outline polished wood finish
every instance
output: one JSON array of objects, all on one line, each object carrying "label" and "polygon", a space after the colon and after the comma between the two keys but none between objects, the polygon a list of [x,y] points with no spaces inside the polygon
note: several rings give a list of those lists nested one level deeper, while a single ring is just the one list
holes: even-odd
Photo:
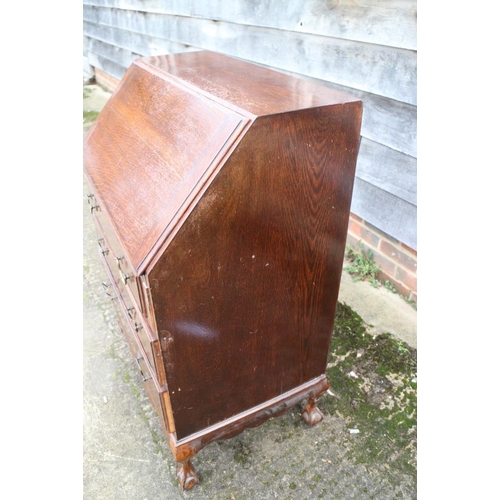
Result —
[{"label": "polished wood finish", "polygon": [[130,69],[85,140],[85,170],[91,194],[89,201],[99,235],[99,250],[110,279],[105,291],[114,296],[123,329],[143,377],[145,386],[162,421],[175,459],[182,463],[177,474],[183,490],[199,481],[189,460],[205,446],[216,440],[229,438],[308,399],[303,418],[311,426],[323,419],[315,401],[329,388],[325,373],[339,287],[359,141],[361,102],[344,94],[240,61],[207,52],[185,54],[139,59]]},{"label": "polished wood finish", "polygon": [[187,490],[191,489],[194,485],[199,483],[199,479],[197,474],[190,460],[182,461],[176,472],[176,476],[179,482],[182,489]]},{"label": "polished wood finish", "polygon": [[314,398],[310,397],[307,404],[304,408],[302,412],[302,416],[304,420],[309,426],[313,426],[319,423],[323,420],[324,416],[317,406],[316,402]]}]

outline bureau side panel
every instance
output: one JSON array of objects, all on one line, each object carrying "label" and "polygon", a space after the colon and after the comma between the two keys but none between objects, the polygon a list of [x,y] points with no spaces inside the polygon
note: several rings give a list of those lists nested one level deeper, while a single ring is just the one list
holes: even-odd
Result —
[{"label": "bureau side panel", "polygon": [[178,440],[282,394],[325,372],[341,273],[359,139],[361,102],[340,105],[258,118],[208,189],[150,274],[150,283],[159,336],[164,352],[166,372]]}]

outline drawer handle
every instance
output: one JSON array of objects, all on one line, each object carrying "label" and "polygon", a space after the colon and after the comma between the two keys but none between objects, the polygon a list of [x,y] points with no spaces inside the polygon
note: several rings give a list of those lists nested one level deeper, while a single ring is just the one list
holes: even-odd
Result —
[{"label": "drawer handle", "polygon": [[112,298],[110,299],[112,300],[116,299],[116,295],[111,295],[113,294],[109,293],[109,287],[110,285],[103,282],[101,284],[106,294],[107,295]]},{"label": "drawer handle", "polygon": [[149,376],[145,376],[143,372],[139,361],[144,358],[141,356],[143,355],[139,355],[135,357],[135,362],[136,360],[137,365],[142,377],[143,382],[145,382],[153,377]]},{"label": "drawer handle", "polygon": [[110,254],[109,253],[109,249],[106,248],[104,243],[104,239],[103,238],[99,238],[97,241],[99,246],[100,252],[104,255]]},{"label": "drawer handle", "polygon": [[121,281],[122,281],[125,286],[130,278],[130,276],[123,272],[123,271],[121,268],[121,263],[124,258],[125,257],[118,257],[117,256],[116,261],[120,275]]},{"label": "drawer handle", "polygon": [[132,311],[133,313],[134,309],[133,307],[127,307],[126,312],[127,310],[127,314],[131,321],[132,319],[133,321],[133,316]]},{"label": "drawer handle", "polygon": [[98,211],[100,208],[95,198],[94,194],[87,194],[87,201],[90,207],[90,213],[93,213],[94,211]]},{"label": "drawer handle", "polygon": [[126,309],[129,319],[134,322],[134,329],[137,333],[142,327],[142,325],[134,321],[133,313],[134,309],[133,307],[127,307]]}]

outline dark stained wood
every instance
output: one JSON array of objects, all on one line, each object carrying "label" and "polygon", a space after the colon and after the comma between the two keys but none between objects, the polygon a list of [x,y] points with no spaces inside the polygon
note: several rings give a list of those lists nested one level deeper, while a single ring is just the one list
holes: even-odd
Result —
[{"label": "dark stained wood", "polygon": [[227,142],[242,120],[228,110],[200,97],[134,65],[121,84],[121,90],[111,98],[89,134],[84,153],[84,159],[88,177],[101,197],[101,210],[107,214],[122,245],[124,255],[137,271],[153,246],[161,236],[172,217],[187,199],[194,186],[203,176],[215,156]]},{"label": "dark stained wood", "polygon": [[160,341],[165,337],[166,369],[173,409],[178,414],[177,435],[181,438],[265,401],[324,373],[341,272],[358,140],[355,121],[348,119],[359,114],[359,102],[258,118],[191,214],[150,274],[151,287]]},{"label": "dark stained wood", "polygon": [[309,426],[313,426],[319,423],[323,420],[324,416],[317,406],[316,402],[314,398],[310,397],[307,404],[304,408],[302,412],[302,416],[304,420]]},{"label": "dark stained wood", "polygon": [[224,101],[225,105],[234,105],[240,110],[259,116],[341,103],[358,100],[348,94],[302,79],[289,77],[281,73],[259,66],[253,65],[251,71],[251,78],[249,78],[249,63],[221,56],[215,53],[198,51],[183,54],[183,64],[179,64],[176,55],[142,58],[136,62],[139,66],[159,74],[167,74],[200,91]]},{"label": "dark stained wood", "polygon": [[174,457],[181,463],[177,475],[184,490],[199,482],[189,459],[214,440],[229,438],[280,413],[307,398],[303,419],[312,426],[323,418],[315,402],[329,387],[325,374],[340,280],[360,136],[361,102],[342,93],[209,52],[142,59],[135,63],[85,139],[85,169],[92,195],[89,200],[99,234],[98,249],[111,282],[106,287],[120,312],[121,323],[148,392],[167,433]]},{"label": "dark stained wood", "polygon": [[199,479],[197,474],[190,460],[186,460],[181,463],[176,472],[176,476],[179,482],[182,489],[187,490],[191,489],[194,485],[199,483]]},{"label": "dark stained wood", "polygon": [[231,438],[241,433],[246,429],[258,426],[270,418],[280,416],[305,399],[312,398],[318,398],[328,389],[329,385],[325,374],[296,388],[251,409],[205,429],[180,440],[177,439],[175,434],[170,434],[170,446],[175,459],[180,462],[192,457],[199,451],[212,442]]}]

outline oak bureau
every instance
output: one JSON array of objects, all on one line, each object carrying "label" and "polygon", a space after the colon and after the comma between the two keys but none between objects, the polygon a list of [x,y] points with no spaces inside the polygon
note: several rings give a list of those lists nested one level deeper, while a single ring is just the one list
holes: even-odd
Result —
[{"label": "oak bureau", "polygon": [[84,171],[89,190],[88,199],[98,233],[97,245],[110,281],[103,285],[117,307],[121,327],[143,378],[144,385],[162,423],[174,457],[179,464],[177,476],[183,489],[189,489],[199,481],[190,459],[210,442],[231,437],[304,401],[303,418],[311,426],[324,418],[315,402],[329,387],[325,374],[340,280],[360,134],[362,102],[332,89],[212,52],[201,51],[137,59],[127,72],[84,140]]}]

